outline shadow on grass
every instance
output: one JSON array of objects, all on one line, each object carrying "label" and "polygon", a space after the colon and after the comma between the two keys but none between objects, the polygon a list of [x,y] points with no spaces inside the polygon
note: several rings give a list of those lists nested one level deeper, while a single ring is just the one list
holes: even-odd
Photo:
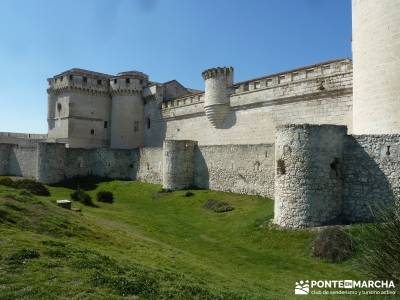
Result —
[{"label": "shadow on grass", "polygon": [[78,190],[81,189],[86,191],[90,191],[96,189],[100,183],[113,181],[114,179],[101,177],[99,176],[77,176],[72,178],[66,179],[58,183],[52,184],[49,186],[56,187],[61,187]]}]

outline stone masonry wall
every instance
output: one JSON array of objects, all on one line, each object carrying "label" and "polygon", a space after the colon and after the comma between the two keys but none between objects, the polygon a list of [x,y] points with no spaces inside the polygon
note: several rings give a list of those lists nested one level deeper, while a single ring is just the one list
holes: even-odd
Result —
[{"label": "stone masonry wall", "polygon": [[157,184],[162,184],[162,171],[163,151],[162,147],[156,147],[152,148],[139,148],[138,161],[137,180]]},{"label": "stone masonry wall", "polygon": [[343,177],[344,178],[343,201],[343,215],[348,222],[360,222],[371,221],[373,217],[372,212],[386,207],[394,201],[400,199],[400,134],[392,134],[390,135],[360,135],[348,136],[345,143]]},{"label": "stone masonry wall", "polygon": [[38,169],[37,168],[38,158],[37,143],[28,144],[23,143],[19,144],[12,144],[10,153],[9,157],[8,175],[17,176],[22,176],[32,178],[36,178]]},{"label": "stone masonry wall", "polygon": [[199,187],[223,191],[227,191],[246,194],[255,194],[269,197],[273,197],[274,191],[274,148],[273,144],[259,144],[257,145],[233,145],[201,146],[197,147],[195,153],[195,165],[194,184]]},{"label": "stone masonry wall", "polygon": [[8,173],[9,165],[9,158],[12,145],[8,144],[0,144],[0,175],[4,175]]},{"label": "stone masonry wall", "polygon": [[276,166],[275,179],[275,208],[274,223],[284,227],[297,228],[318,226],[341,223],[342,205],[342,190],[343,180],[342,176],[343,152],[343,145],[346,134],[346,126],[324,125],[314,125],[305,124],[301,125],[285,125],[277,128],[275,151]]}]

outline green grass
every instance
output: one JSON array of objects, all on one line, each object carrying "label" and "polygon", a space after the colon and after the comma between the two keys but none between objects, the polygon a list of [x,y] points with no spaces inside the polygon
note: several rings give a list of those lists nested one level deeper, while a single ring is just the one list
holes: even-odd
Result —
[{"label": "green grass", "polygon": [[[288,231],[276,229],[267,225],[273,216],[273,201],[266,198],[205,190],[193,190],[194,196],[184,197],[185,191],[158,193],[160,186],[136,182],[120,181],[101,182],[89,193],[94,200],[97,191],[113,191],[115,203],[111,204],[96,202],[97,207],[89,207],[75,201],[72,206],[82,208],[82,214],[60,208],[55,205],[55,199],[67,199],[73,190],[61,187],[49,187],[51,197],[35,197],[26,192],[0,186],[0,299],[50,299],[56,296],[66,299],[119,299],[125,297],[135,299],[135,295],[142,299],[291,299],[293,295],[295,281],[307,279],[358,279],[362,278],[352,259],[340,264],[329,263],[310,257],[310,246],[314,233],[309,231]],[[209,199],[221,200],[233,206],[235,210],[225,213],[218,213],[202,208],[203,203]],[[307,299],[318,299],[308,295]]]}]

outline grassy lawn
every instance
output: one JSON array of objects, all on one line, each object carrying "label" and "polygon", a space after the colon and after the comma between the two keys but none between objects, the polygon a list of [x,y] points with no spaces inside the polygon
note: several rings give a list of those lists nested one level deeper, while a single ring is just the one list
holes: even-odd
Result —
[{"label": "grassy lawn", "polygon": [[[120,181],[101,182],[94,190],[89,191],[94,200],[97,191],[106,190],[114,192],[114,204],[95,202],[98,207],[90,207],[74,202],[72,206],[82,208],[82,214],[59,208],[55,204],[55,199],[68,199],[72,190],[61,187],[50,187],[51,197],[34,197],[25,192],[0,186],[0,299],[51,299],[57,297],[67,299],[119,299],[124,297],[131,299],[199,299],[293,299],[295,281],[310,279],[357,279],[362,278],[352,259],[340,264],[329,263],[310,257],[310,243],[315,233],[307,231],[287,231],[275,229],[267,225],[273,216],[273,201],[266,198],[205,190],[193,190],[194,196],[184,197],[185,191],[159,194],[160,186],[136,182]],[[233,205],[234,211],[218,213],[203,208],[203,203],[209,199],[221,200]],[[319,299],[307,295],[307,299]],[[353,299],[348,296],[342,299]]]}]

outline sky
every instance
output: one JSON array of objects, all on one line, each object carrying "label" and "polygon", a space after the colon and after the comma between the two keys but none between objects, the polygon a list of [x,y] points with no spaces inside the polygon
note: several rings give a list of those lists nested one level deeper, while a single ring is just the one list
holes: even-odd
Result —
[{"label": "sky", "polygon": [[148,74],[152,81],[163,82],[175,79],[190,88],[205,89],[201,74],[204,69],[220,66],[234,66],[236,82],[333,59],[351,57],[351,0],[103,0],[0,0],[0,131],[40,133],[47,133],[47,78],[74,67],[112,74],[129,70],[137,70]]}]

